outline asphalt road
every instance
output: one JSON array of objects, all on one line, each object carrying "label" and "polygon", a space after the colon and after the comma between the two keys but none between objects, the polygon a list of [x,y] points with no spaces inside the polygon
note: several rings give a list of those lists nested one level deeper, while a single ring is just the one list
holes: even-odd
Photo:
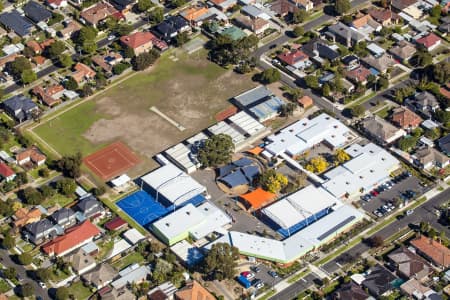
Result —
[{"label": "asphalt road", "polygon": [[47,290],[41,288],[36,281],[27,276],[27,271],[24,267],[24,266],[17,264],[12,260],[7,250],[3,249],[0,249],[0,256],[2,260],[1,262],[4,266],[8,268],[11,267],[15,268],[17,273],[20,277],[23,280],[19,283],[22,284],[29,283],[33,286],[34,290],[34,295],[42,297],[42,299],[50,299],[48,295]]}]

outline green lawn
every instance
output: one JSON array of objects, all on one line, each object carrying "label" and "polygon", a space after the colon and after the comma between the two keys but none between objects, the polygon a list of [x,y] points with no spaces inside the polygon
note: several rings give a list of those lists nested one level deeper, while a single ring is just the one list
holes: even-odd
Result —
[{"label": "green lawn", "polygon": [[377,112],[376,111],[376,115],[377,115],[382,118],[384,119],[384,118],[388,117],[389,113],[390,115],[391,108],[388,104],[387,106]]},{"label": "green lawn", "polygon": [[74,199],[67,197],[58,193],[53,196],[53,197],[49,199],[44,202],[44,206],[47,207],[53,206],[57,204],[61,207],[63,207],[70,203],[74,201]]},{"label": "green lawn", "polygon": [[5,293],[11,289],[11,287],[5,280],[0,278],[0,293]]},{"label": "green lawn", "polygon": [[69,287],[69,294],[74,296],[74,298],[78,300],[82,300],[87,299],[90,295],[91,297],[92,293],[89,288],[85,287],[81,281],[80,281],[73,284]]},{"label": "green lawn", "polygon": [[137,252],[133,252],[122,258],[113,264],[113,265],[117,270],[121,270],[126,267],[132,264],[136,263],[140,263],[144,261],[145,260],[143,256],[139,253]]}]

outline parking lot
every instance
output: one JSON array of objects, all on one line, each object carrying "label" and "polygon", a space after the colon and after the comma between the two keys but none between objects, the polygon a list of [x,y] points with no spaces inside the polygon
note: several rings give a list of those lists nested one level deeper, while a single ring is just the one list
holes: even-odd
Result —
[{"label": "parking lot", "polygon": [[[255,276],[248,280],[253,283],[258,281],[259,279],[266,287],[271,288],[276,284],[282,280],[283,279],[279,276],[275,278],[268,273],[273,270],[266,265],[264,264],[255,264],[255,265],[243,268],[240,268],[240,274],[247,271],[251,272]],[[256,267],[259,269],[256,273]],[[250,287],[253,288],[255,287]]]},{"label": "parking lot", "polygon": [[[420,181],[416,176],[412,176],[404,179],[394,184],[391,189],[386,190],[373,197],[368,201],[360,200],[360,203],[363,209],[367,211],[372,216],[376,217],[373,213],[374,211],[387,204],[388,201],[391,201],[395,198],[401,198],[402,192],[403,194],[407,191],[415,191],[416,195],[420,195],[425,191],[424,187],[420,185]],[[385,216],[394,213],[398,207],[389,212],[384,214]]]}]

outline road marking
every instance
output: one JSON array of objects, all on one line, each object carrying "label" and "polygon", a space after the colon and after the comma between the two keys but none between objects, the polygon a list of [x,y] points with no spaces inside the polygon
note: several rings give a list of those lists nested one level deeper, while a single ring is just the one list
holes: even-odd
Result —
[{"label": "road marking", "polygon": [[184,127],[180,124],[162,112],[157,108],[154,106],[153,106],[149,109],[154,112],[167,121],[178,129],[178,130],[183,131],[187,128]]}]

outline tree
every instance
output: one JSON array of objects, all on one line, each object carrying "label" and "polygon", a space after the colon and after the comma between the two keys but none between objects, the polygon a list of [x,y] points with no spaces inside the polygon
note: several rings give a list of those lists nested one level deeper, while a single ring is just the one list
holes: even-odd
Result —
[{"label": "tree", "polygon": [[153,5],[154,4],[150,1],[152,0],[138,0],[137,7],[137,8],[140,12],[144,12],[149,10]]},{"label": "tree", "polygon": [[231,161],[231,156],[234,151],[234,144],[230,136],[225,134],[219,134],[211,137],[206,140],[200,147],[198,154],[198,158],[203,167],[216,167],[222,164],[227,163]]},{"label": "tree", "polygon": [[61,41],[56,41],[50,45],[47,49],[48,49],[47,51],[48,57],[52,59],[56,58],[62,54],[65,50],[66,49],[65,44]]},{"label": "tree", "polygon": [[351,115],[354,117],[359,117],[363,116],[366,110],[364,106],[362,105],[357,105],[351,108]]},{"label": "tree", "polygon": [[313,75],[307,75],[304,79],[307,86],[312,89],[316,89],[319,88],[319,82],[317,77]]},{"label": "tree", "polygon": [[106,192],[106,188],[104,186],[100,186],[100,187],[92,189],[92,194],[97,197],[102,195]]},{"label": "tree", "polygon": [[211,248],[206,254],[204,268],[205,266],[205,272],[212,277],[212,279],[220,280],[227,279],[233,279],[236,273],[237,261],[239,257],[239,250],[235,247],[232,246],[227,243],[215,243]]},{"label": "tree", "polygon": [[171,264],[163,259],[158,259],[155,265],[155,267],[152,274],[152,278],[159,284],[167,280],[167,275],[171,272],[173,268],[173,264]]},{"label": "tree", "polygon": [[288,104],[283,104],[281,107],[281,113],[280,111],[281,116],[287,117],[292,116],[297,106],[295,103],[286,103]]},{"label": "tree", "polygon": [[287,186],[288,182],[288,180],[286,176],[280,173],[279,173],[272,169],[269,169],[261,174],[258,178],[258,182],[263,188],[264,189],[272,193],[276,193],[280,192],[283,188]]},{"label": "tree", "polygon": [[89,84],[84,84],[82,89],[81,92],[81,93],[83,97],[87,97],[93,95],[94,92],[92,88]]},{"label": "tree", "polygon": [[135,55],[133,48],[126,46],[123,47],[124,57],[127,58],[133,58]]},{"label": "tree", "polygon": [[129,34],[133,31],[134,27],[132,25],[125,23],[121,24],[119,24],[115,29],[116,33],[121,36],[127,35]]},{"label": "tree", "polygon": [[74,155],[70,156],[63,156],[57,163],[57,167],[58,167],[60,171],[62,171],[65,176],[73,178],[76,178],[80,176],[81,172],[80,168],[82,163],[82,156],[80,152],[79,152]]},{"label": "tree", "polygon": [[31,283],[26,283],[22,285],[20,289],[22,297],[29,297],[33,295],[34,293],[34,289]]},{"label": "tree", "polygon": [[22,253],[23,254],[18,255],[18,261],[23,265],[27,265],[31,264],[32,260],[33,260],[33,256],[26,252]]},{"label": "tree", "polygon": [[73,77],[69,77],[66,81],[63,82],[64,87],[69,90],[77,90],[78,88],[78,84]]},{"label": "tree", "polygon": [[323,84],[322,89],[322,94],[324,97],[328,97],[330,95],[331,91],[330,85],[328,83],[324,83],[326,84]]},{"label": "tree", "polygon": [[46,282],[51,279],[52,273],[52,272],[50,268],[38,268],[35,273],[36,275],[41,281]]},{"label": "tree", "polygon": [[9,234],[5,234],[3,239],[2,242],[2,246],[6,249],[12,249],[15,245],[16,242],[14,237],[13,237]]},{"label": "tree", "polygon": [[402,138],[398,141],[398,146],[400,150],[408,152],[409,151],[416,146],[418,139],[418,137],[411,136],[407,136]]},{"label": "tree", "polygon": [[304,10],[302,9],[298,9],[293,13],[292,18],[293,23],[297,24],[302,23],[305,21],[308,16],[308,13]]},{"label": "tree", "polygon": [[388,79],[384,77],[380,77],[378,80],[377,85],[378,85],[378,89],[381,90],[387,89],[389,85],[389,83]]},{"label": "tree", "polygon": [[97,45],[95,41],[87,41],[83,43],[82,48],[82,49],[85,53],[90,54],[95,53],[93,52],[97,51]]},{"label": "tree", "polygon": [[440,5],[435,5],[430,11],[430,16],[437,19],[438,18],[441,16],[442,8]]},{"label": "tree", "polygon": [[129,68],[130,65],[126,63],[121,63],[114,65],[112,70],[115,75],[119,75],[123,73],[127,68]]},{"label": "tree", "polygon": [[68,54],[61,54],[58,59],[61,66],[66,67],[64,68],[71,67],[73,65],[73,61],[71,56]]},{"label": "tree", "polygon": [[161,23],[164,19],[164,9],[161,7],[157,7],[151,11],[149,15],[149,20],[150,18],[151,22],[157,24],[157,23]]},{"label": "tree", "polygon": [[431,140],[435,140],[439,138],[441,135],[441,131],[439,127],[431,129],[426,129],[424,135]]},{"label": "tree", "polygon": [[369,245],[374,248],[376,248],[380,247],[384,244],[384,240],[383,239],[380,235],[376,235],[371,237],[367,240]]},{"label": "tree", "polygon": [[155,50],[153,49],[148,52],[144,53],[134,57],[133,58],[131,62],[135,70],[139,71],[143,70],[147,68],[151,65],[159,58],[159,53]]},{"label": "tree", "polygon": [[337,14],[342,15],[349,11],[351,9],[351,5],[349,0],[336,0],[335,5],[335,10]]},{"label": "tree", "polygon": [[325,171],[328,167],[328,163],[325,158],[319,155],[320,156],[313,157],[309,162],[306,167],[307,170],[311,172],[317,173],[321,173]]},{"label": "tree", "polygon": [[37,74],[32,70],[24,70],[21,75],[21,79],[23,84],[28,84],[36,80],[37,80]]},{"label": "tree", "polygon": [[15,268],[13,267],[9,267],[5,269],[4,268],[3,273],[4,275],[7,279],[12,280],[16,278],[17,274],[17,272]]},{"label": "tree", "polygon": [[76,38],[76,43],[81,46],[86,42],[91,41],[95,41],[96,38],[98,33],[97,29],[93,28],[95,27],[87,26],[85,26],[81,28]]},{"label": "tree", "polygon": [[177,47],[179,47],[185,44],[189,40],[189,36],[187,32],[181,32],[183,33],[179,33],[176,37],[176,43]]},{"label": "tree", "polygon": [[33,205],[37,205],[41,204],[43,200],[44,200],[42,194],[35,188],[30,186],[20,191],[19,194],[24,200],[26,204]]},{"label": "tree", "polygon": [[27,183],[28,183],[28,179],[27,174],[26,172],[20,172],[18,173],[17,173],[15,178],[14,179],[14,180],[19,187]]},{"label": "tree", "polygon": [[72,195],[75,191],[77,186],[75,180],[68,178],[63,178],[56,183],[56,187],[59,191],[61,193],[67,196],[68,196]]},{"label": "tree", "polygon": [[56,193],[56,190],[51,187],[47,185],[44,185],[40,187],[41,192],[42,196],[46,199],[53,197]]},{"label": "tree", "polygon": [[335,160],[340,164],[341,164],[349,160],[350,158],[349,154],[343,149],[340,148],[336,150],[335,156]]},{"label": "tree", "polygon": [[444,61],[437,64],[436,64],[432,67],[432,71],[433,79],[437,82],[441,84],[443,84],[450,81],[450,62],[449,62]]},{"label": "tree", "polygon": [[38,173],[39,175],[40,176],[46,178],[50,175],[50,171],[45,165],[44,167],[40,169]]},{"label": "tree", "polygon": [[170,2],[173,7],[177,8],[183,6],[185,3],[186,5],[186,0],[171,0]]},{"label": "tree", "polygon": [[293,30],[294,35],[295,37],[299,37],[304,35],[304,28],[301,26],[295,26]]},{"label": "tree", "polygon": [[14,212],[15,212],[23,207],[22,203],[18,201],[15,201],[12,205],[11,207]]},{"label": "tree", "polygon": [[260,73],[260,81],[264,84],[270,84],[274,82],[278,81],[281,79],[281,75],[278,69],[273,68],[269,68]]},{"label": "tree", "polygon": [[426,66],[432,64],[433,60],[432,56],[431,55],[428,51],[421,49],[418,51],[417,51],[413,58],[414,61],[420,66]]},{"label": "tree", "polygon": [[57,300],[66,300],[70,298],[69,288],[68,290],[68,288],[63,286],[64,287],[59,287],[56,292],[55,296]]},{"label": "tree", "polygon": [[30,61],[25,57],[21,56],[19,56],[12,62],[8,64],[8,69],[12,76],[16,77],[14,78],[19,78],[25,70],[31,70],[32,68]]}]

